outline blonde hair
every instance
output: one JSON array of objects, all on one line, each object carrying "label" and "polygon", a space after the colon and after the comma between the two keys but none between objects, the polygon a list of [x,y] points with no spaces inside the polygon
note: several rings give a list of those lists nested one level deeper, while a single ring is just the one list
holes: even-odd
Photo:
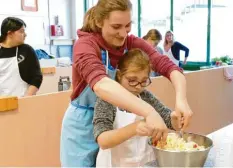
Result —
[{"label": "blonde hair", "polygon": [[151,70],[151,66],[149,58],[147,54],[141,50],[136,48],[137,49],[132,49],[125,53],[121,58],[118,63],[117,69],[118,69],[116,76],[116,81],[120,82],[119,81],[122,76],[128,72],[135,72],[142,71],[146,69],[148,70],[148,75],[149,75]]},{"label": "blonde hair", "polygon": [[86,14],[85,14],[83,26],[81,29],[82,31],[87,32],[99,32],[102,30],[96,25],[99,24],[103,24],[103,20],[109,17],[109,14],[114,11],[124,11],[131,10],[132,8],[132,4],[130,0],[99,0],[97,4],[88,10]]},{"label": "blonde hair", "polygon": [[174,43],[174,33],[170,30],[165,33],[164,41],[164,45],[165,47],[168,43],[166,39],[166,37],[168,33],[172,34],[173,37],[172,44]]}]

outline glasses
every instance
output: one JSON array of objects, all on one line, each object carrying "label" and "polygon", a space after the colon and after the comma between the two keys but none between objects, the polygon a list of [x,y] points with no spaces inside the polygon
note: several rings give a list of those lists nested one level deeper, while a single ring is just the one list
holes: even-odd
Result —
[{"label": "glasses", "polygon": [[150,85],[152,83],[150,78],[149,78],[146,80],[142,82],[137,81],[135,80],[131,80],[127,78],[126,79],[128,80],[128,84],[131,86],[135,87],[139,85],[139,83],[141,87],[146,87]]}]

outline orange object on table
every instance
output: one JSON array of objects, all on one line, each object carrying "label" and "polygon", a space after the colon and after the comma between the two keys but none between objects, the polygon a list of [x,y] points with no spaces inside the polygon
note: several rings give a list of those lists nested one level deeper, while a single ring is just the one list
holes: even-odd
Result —
[{"label": "orange object on table", "polygon": [[41,68],[42,74],[55,74],[56,72],[56,68],[54,67],[45,67],[47,68],[42,68],[42,70]]},{"label": "orange object on table", "polygon": [[5,96],[7,97],[0,96],[0,112],[3,112],[17,109],[18,107],[18,98],[15,96]]}]

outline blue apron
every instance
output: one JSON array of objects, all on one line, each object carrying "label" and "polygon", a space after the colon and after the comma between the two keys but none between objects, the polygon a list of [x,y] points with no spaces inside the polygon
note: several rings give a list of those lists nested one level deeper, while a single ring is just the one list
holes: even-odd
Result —
[{"label": "blue apron", "polygon": [[[93,133],[93,123],[92,125],[94,111],[94,107],[96,100],[96,96],[92,89],[87,85],[85,89],[82,92],[76,99],[71,102],[64,116],[62,124],[61,136],[60,149],[60,153],[61,165],[64,167],[95,167],[96,163],[96,159],[99,148],[98,144],[95,141]],[[103,63],[106,67],[106,72],[111,78],[115,78],[115,69],[110,65],[110,61],[108,56],[108,52],[102,50],[101,53]]]}]

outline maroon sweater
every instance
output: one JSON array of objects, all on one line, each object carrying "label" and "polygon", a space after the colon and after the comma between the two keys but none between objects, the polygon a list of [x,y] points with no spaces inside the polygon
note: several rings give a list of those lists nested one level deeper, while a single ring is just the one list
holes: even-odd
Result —
[{"label": "maroon sweater", "polygon": [[170,77],[170,73],[174,70],[183,71],[178,67],[167,57],[159,54],[155,49],[142,39],[131,35],[128,36],[123,46],[119,49],[115,49],[109,46],[104,40],[100,34],[96,33],[89,33],[78,30],[78,35],[79,39],[75,42],[74,46],[73,57],[72,77],[73,91],[71,98],[73,100],[78,97],[83,90],[88,85],[92,88],[96,83],[104,77],[107,77],[106,71],[101,59],[101,49],[107,50],[109,54],[109,58],[112,66],[115,68],[119,60],[123,54],[125,49],[138,48],[144,51],[149,56],[154,69],[157,72],[168,78]]}]

